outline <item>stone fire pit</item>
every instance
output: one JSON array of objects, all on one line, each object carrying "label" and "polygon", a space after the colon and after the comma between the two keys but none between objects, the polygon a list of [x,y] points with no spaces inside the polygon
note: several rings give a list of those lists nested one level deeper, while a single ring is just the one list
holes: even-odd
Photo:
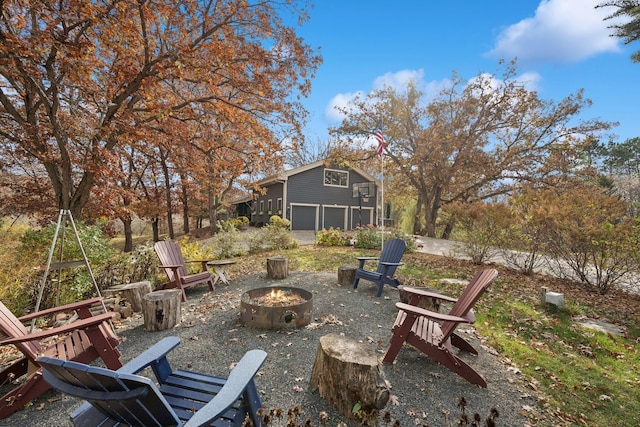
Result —
[{"label": "stone fire pit", "polygon": [[305,326],[311,322],[312,314],[312,294],[304,289],[280,286],[255,288],[241,295],[241,321],[248,326],[264,329],[293,329]]}]

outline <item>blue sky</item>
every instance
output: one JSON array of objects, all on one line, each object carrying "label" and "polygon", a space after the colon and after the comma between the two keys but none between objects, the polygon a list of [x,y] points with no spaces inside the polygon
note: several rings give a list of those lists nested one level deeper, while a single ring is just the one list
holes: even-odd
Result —
[{"label": "blue sky", "polygon": [[402,1],[366,0],[316,0],[309,19],[297,32],[312,47],[319,48],[324,60],[313,82],[312,94],[304,103],[311,116],[305,134],[311,142],[328,140],[327,127],[339,123],[340,119],[333,106],[343,105],[357,93],[365,94],[385,84],[399,86],[409,79],[415,79],[425,94],[436,92],[456,70],[465,80],[484,72],[497,72],[499,59],[510,60],[517,56],[519,73],[543,99],[558,101],[582,88],[594,104],[578,117],[585,119],[596,118],[621,123],[612,132],[618,142],[640,135],[640,123],[637,104],[640,99],[640,64],[632,63],[629,55],[640,47],[640,43],[625,46],[619,39],[610,37],[611,31],[602,20],[610,11],[593,8],[603,0],[481,0],[443,1],[411,0]]}]

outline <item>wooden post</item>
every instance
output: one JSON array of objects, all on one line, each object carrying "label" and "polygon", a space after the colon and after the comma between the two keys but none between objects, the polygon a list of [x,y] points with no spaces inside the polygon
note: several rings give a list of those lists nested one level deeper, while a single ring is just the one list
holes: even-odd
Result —
[{"label": "wooden post", "polygon": [[288,259],[284,257],[268,257],[267,260],[267,276],[272,279],[285,279],[288,275]]},{"label": "wooden post", "polygon": [[342,266],[338,268],[338,283],[341,285],[353,285],[355,278],[356,273],[358,266]]},{"label": "wooden post", "polygon": [[[368,417],[376,417],[380,409],[384,408],[390,397],[390,391],[386,382],[375,350],[367,345],[336,334],[329,334],[320,338],[310,380],[311,391],[316,392],[339,411],[343,415],[348,418],[362,421],[361,415]],[[360,405],[361,414],[354,414],[352,410],[356,404]]]},{"label": "wooden post", "polygon": [[152,292],[151,282],[147,281],[142,281],[126,284],[118,285],[105,289],[105,295],[119,295],[131,304],[131,307],[134,312],[141,312],[143,309],[143,296]]},{"label": "wooden post", "polygon": [[541,306],[546,307],[546,295],[548,291],[548,288],[546,287],[541,287],[540,290],[539,300]]},{"label": "wooden post", "polygon": [[180,289],[169,289],[149,293],[143,297],[144,303],[143,309],[144,321],[144,328],[148,331],[158,331],[172,328],[177,324],[181,322],[181,300],[182,294]]}]

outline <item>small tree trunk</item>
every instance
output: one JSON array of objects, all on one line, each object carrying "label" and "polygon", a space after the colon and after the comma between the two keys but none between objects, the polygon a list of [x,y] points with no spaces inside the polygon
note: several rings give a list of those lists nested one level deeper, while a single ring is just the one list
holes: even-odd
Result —
[{"label": "small tree trunk", "polygon": [[159,218],[156,216],[151,219],[152,230],[153,240],[154,242],[158,242],[160,240],[159,235]]},{"label": "small tree trunk", "polygon": [[188,193],[185,174],[180,174],[182,185],[182,194],[183,216],[183,230],[186,235],[190,232],[189,216],[190,212],[189,210]]},{"label": "small tree trunk", "polygon": [[125,238],[124,253],[131,252],[133,249],[132,226],[132,219],[128,219],[120,218],[123,224]]}]

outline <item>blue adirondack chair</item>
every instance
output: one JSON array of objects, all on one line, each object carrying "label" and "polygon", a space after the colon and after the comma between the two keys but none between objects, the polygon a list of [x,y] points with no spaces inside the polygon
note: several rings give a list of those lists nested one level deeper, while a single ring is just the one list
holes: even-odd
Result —
[{"label": "blue adirondack chair", "polygon": [[[87,401],[70,415],[75,426],[179,426],[242,425],[247,415],[255,426],[263,426],[262,420],[256,413],[261,406],[261,400],[254,381],[254,377],[266,359],[266,353],[261,350],[249,350],[226,379],[182,370],[173,371],[166,357],[180,342],[179,337],[167,337],[162,340],[116,371],[48,357],[40,357],[36,359],[43,368],[43,378],[55,389]],[[159,385],[147,378],[136,374],[147,367],[151,367]]]},{"label": "blue adirondack chair", "polygon": [[[392,239],[385,243],[384,248],[381,253],[380,257],[357,257],[359,265],[355,275],[353,286],[354,290],[357,287],[360,279],[364,279],[376,283],[378,287],[376,297],[380,297],[385,284],[395,287],[401,284],[394,276],[397,267],[403,265],[400,261],[406,249],[406,242],[401,239]],[[378,260],[378,266],[376,271],[371,271],[365,270],[365,263],[371,260]]]}]

